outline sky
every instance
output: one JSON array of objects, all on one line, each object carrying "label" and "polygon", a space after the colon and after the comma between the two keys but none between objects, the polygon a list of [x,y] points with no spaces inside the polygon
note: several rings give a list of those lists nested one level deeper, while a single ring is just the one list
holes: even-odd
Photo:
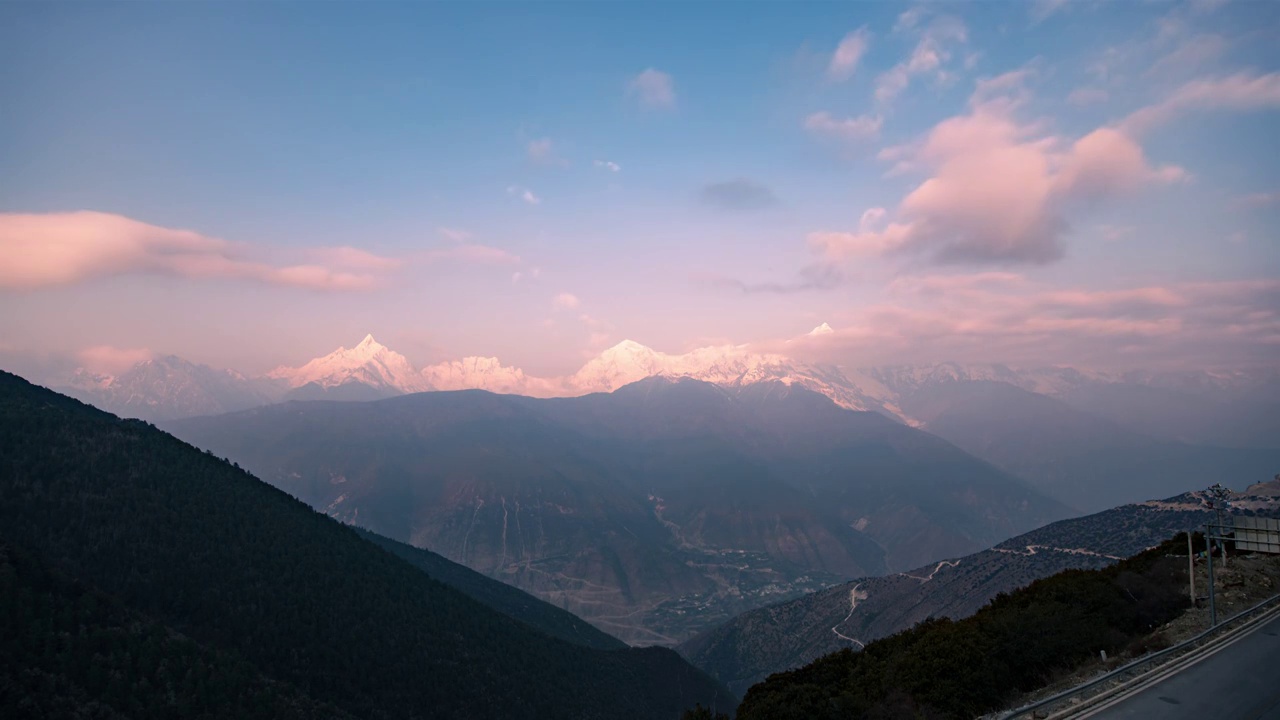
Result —
[{"label": "sky", "polygon": [[[346,3],[0,2],[0,367],[77,365],[113,372],[155,352],[254,374],[355,344],[367,333],[420,364],[489,355],[536,375],[564,375],[623,338],[672,353],[712,344],[745,344],[845,366],[953,361],[1126,368],[1280,367],[1280,3],[1254,1],[942,3],[592,2]],[[808,336],[822,322],[834,332]]]}]

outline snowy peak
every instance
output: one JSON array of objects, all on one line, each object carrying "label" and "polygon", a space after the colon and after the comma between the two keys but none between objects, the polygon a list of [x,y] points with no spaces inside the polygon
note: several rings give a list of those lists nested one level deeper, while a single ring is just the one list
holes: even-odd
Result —
[{"label": "snowy peak", "polygon": [[312,384],[328,389],[353,383],[359,383],[375,389],[402,393],[415,392],[428,389],[422,378],[405,357],[378,343],[370,334],[352,349],[342,347],[323,357],[314,359],[299,368],[281,367],[269,373],[267,377],[286,381],[292,389]]},{"label": "snowy peak", "polygon": [[865,391],[836,368],[820,368],[796,362],[782,355],[754,352],[744,345],[710,346],[675,355],[663,353],[631,341],[625,341],[604,351],[567,380],[566,389],[576,393],[607,392],[649,377],[660,376],[675,378],[687,377],[726,387],[738,388],[762,382],[778,382],[788,386],[794,384],[827,396],[839,405],[848,409],[878,412],[904,420],[901,411],[886,400],[890,394],[880,383],[866,379],[869,386]]},{"label": "snowy peak", "polygon": [[835,332],[825,321],[807,334],[810,336],[818,336],[831,334]]}]

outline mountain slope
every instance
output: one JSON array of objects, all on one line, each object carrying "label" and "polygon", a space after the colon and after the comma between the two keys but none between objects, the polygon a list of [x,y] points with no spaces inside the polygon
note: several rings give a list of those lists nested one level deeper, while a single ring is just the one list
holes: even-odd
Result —
[{"label": "mountain slope", "polygon": [[1280,463],[1280,449],[1223,448],[1196,446],[1154,439],[1073,407],[1056,398],[1038,394],[1001,381],[961,380],[927,384],[903,396],[902,409],[922,422],[926,430],[1034,484],[1040,490],[1084,512],[1094,512],[1123,503],[1173,494],[1187,487],[1204,486],[1217,482],[1229,484],[1243,477],[1267,477]]},{"label": "mountain slope", "polygon": [[36,558],[0,541],[0,716],[9,720],[140,719],[149,718],[262,718],[351,718],[334,706],[317,703],[291,687],[265,677],[243,659],[202,646],[156,622],[129,611],[107,595],[58,575]]},{"label": "mountain slope", "polygon": [[154,421],[235,411],[270,403],[275,396],[269,383],[250,380],[233,371],[216,369],[190,362],[174,356],[163,356],[139,362],[120,376],[91,376],[81,372],[71,380],[74,384],[56,388],[71,396],[125,417],[139,417]]},{"label": "mountain slope", "polygon": [[695,702],[727,704],[731,698],[668,649],[600,651],[551,638],[472,600],[244,472],[141,422],[121,420],[6,374],[0,375],[0,443],[5,449],[6,472],[0,479],[0,524],[6,538],[49,560],[57,570],[102,589],[128,606],[214,649],[237,653],[268,676],[359,717],[613,717],[622,709],[637,717],[671,718]]},{"label": "mountain slope", "polygon": [[170,424],[177,435],[241,462],[260,476],[334,517],[442,555],[564,607],[624,641],[672,644],[740,612],[855,577],[915,566],[963,548],[974,550],[1067,513],[1014,478],[938,439],[874,414],[846,411],[819,394],[779,382],[734,389],[696,381],[653,378],[609,394],[546,400],[479,392],[426,393],[367,403],[296,403]]},{"label": "mountain slope", "polygon": [[[740,693],[774,673],[798,667],[828,653],[859,646],[904,630],[930,617],[962,618],[971,614],[997,595],[1068,568],[1100,568],[1158,543],[1164,538],[1206,522],[1212,515],[1203,491],[1157,501],[1123,506],[1088,516],[1060,521],[1003,542],[987,550],[889,576],[866,578],[751,612],[681,644],[677,649],[693,662]],[[1236,496],[1233,503],[1244,514],[1280,515],[1280,502],[1268,496],[1265,484]]]},{"label": "mountain slope", "polygon": [[355,528],[360,536],[397,556],[426,573],[430,577],[455,589],[496,611],[513,618],[552,637],[588,647],[605,650],[621,649],[627,647],[625,643],[597,629],[571,613],[555,607],[511,586],[490,578],[432,552],[401,543],[365,530]]}]

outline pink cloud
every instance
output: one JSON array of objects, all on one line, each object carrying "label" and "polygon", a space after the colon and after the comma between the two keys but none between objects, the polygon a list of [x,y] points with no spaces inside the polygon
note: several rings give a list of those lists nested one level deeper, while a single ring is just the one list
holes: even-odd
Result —
[{"label": "pink cloud", "polygon": [[849,33],[841,40],[832,56],[827,69],[827,75],[831,80],[842,81],[852,77],[869,46],[870,34],[864,25],[857,30]]},{"label": "pink cloud", "polygon": [[66,213],[34,214],[0,214],[0,288],[27,289],[71,284],[99,277],[128,274],[155,274],[197,279],[231,279],[318,290],[361,290],[373,287],[381,280],[377,272],[391,268],[394,261],[352,248],[314,249],[310,251],[321,263],[280,267],[247,258],[248,247],[186,230],[166,228],[107,213],[82,211]]},{"label": "pink cloud", "polygon": [[1134,137],[1187,113],[1202,110],[1234,110],[1241,111],[1280,108],[1280,72],[1258,75],[1247,72],[1221,78],[1196,80],[1185,84],[1160,102],[1143,108],[1131,114],[1120,123],[1120,129]]},{"label": "pink cloud", "polygon": [[375,271],[388,271],[396,269],[403,264],[400,259],[380,256],[364,250],[348,246],[341,246],[329,248],[318,248],[309,253],[323,265],[352,269]]},{"label": "pink cloud", "polygon": [[79,361],[83,367],[95,372],[117,374],[127,370],[139,362],[151,359],[154,354],[150,349],[142,348],[119,348],[107,345],[101,345],[82,349],[77,355]]},{"label": "pink cloud", "polygon": [[831,262],[850,257],[895,254],[922,254],[939,263],[975,262],[1046,263],[1062,257],[1062,237],[1066,230],[1065,211],[1075,203],[1103,200],[1134,191],[1147,184],[1185,180],[1186,172],[1175,167],[1152,168],[1139,144],[1116,128],[1100,128],[1072,142],[1045,132],[1041,123],[1020,121],[1016,114],[1028,96],[1024,83],[1033,73],[1027,68],[977,82],[968,113],[941,121],[920,141],[883,150],[879,158],[895,163],[895,172],[922,173],[929,175],[905,196],[883,229],[877,230],[862,222],[858,232],[820,232],[809,234],[809,246]]},{"label": "pink cloud", "polygon": [[520,257],[502,249],[473,243],[464,243],[452,247],[430,250],[423,253],[422,257],[429,261],[454,261],[477,264],[518,264],[522,262]]},{"label": "pink cloud", "polygon": [[1280,363],[1280,280],[1179,283],[1171,285],[1110,289],[1053,289],[1034,284],[1019,275],[999,273],[905,276],[894,281],[884,302],[855,309],[832,325],[840,329],[820,337],[791,340],[791,351],[810,361],[858,365],[936,361],[1038,363],[1051,356],[1057,362],[1104,368],[1141,363],[1149,367],[1198,365],[1202,367],[1263,365]]},{"label": "pink cloud", "polygon": [[580,304],[579,298],[572,294],[567,292],[562,292],[555,296],[552,302],[553,308],[562,310],[578,308]]}]

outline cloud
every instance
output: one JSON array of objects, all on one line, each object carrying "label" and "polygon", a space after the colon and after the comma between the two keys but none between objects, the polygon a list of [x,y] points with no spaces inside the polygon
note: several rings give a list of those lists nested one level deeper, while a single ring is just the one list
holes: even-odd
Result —
[{"label": "cloud", "polygon": [[[937,16],[922,30],[919,25],[922,13],[909,16],[905,13],[899,17],[895,30],[917,34],[918,40],[909,57],[876,78],[875,99],[882,104],[889,104],[910,85],[912,78],[931,74],[939,81],[944,81],[947,77],[944,67],[951,59],[955,46],[967,43],[968,37],[967,27],[959,19],[949,16]],[[909,17],[909,23],[903,20]]]},{"label": "cloud", "polygon": [[155,354],[148,348],[119,348],[107,345],[100,345],[85,348],[77,353],[77,357],[82,366],[94,372],[112,374],[117,374],[125,371],[140,362],[151,359]]},{"label": "cloud", "polygon": [[857,30],[849,33],[841,40],[833,54],[828,65],[827,74],[829,79],[837,81],[846,80],[853,76],[869,45],[870,34],[867,28],[863,26]]},{"label": "cloud", "polygon": [[815,263],[802,269],[795,280],[780,282],[773,281],[759,282],[748,282],[738,279],[714,274],[694,276],[694,280],[718,287],[737,291],[746,294],[764,294],[785,295],[831,289],[846,281],[842,269],[827,263]]},{"label": "cloud", "polygon": [[813,133],[834,137],[848,141],[870,140],[877,138],[883,124],[883,118],[878,116],[874,117],[868,115],[846,118],[835,118],[830,113],[823,111],[809,115],[804,122],[805,129]]},{"label": "cloud", "polygon": [[676,105],[676,95],[673,81],[670,75],[652,68],[648,68],[633,78],[630,82],[628,89],[629,94],[637,97],[644,106],[652,108],[670,108]]},{"label": "cloud", "polygon": [[573,294],[566,292],[561,292],[553,298],[552,305],[554,309],[563,310],[574,309],[580,307],[580,300]]},{"label": "cloud", "polygon": [[540,267],[533,266],[524,271],[517,271],[512,274],[512,283],[517,284],[526,278],[533,279],[540,277],[541,271]]},{"label": "cloud", "polygon": [[542,199],[527,188],[513,185],[507,188],[507,194],[514,197],[517,197],[524,201],[526,204],[535,206],[540,204]]},{"label": "cloud", "polygon": [[1115,242],[1129,237],[1133,235],[1135,229],[1131,226],[1104,225],[1098,226],[1098,230],[1103,240],[1110,242]]},{"label": "cloud", "polygon": [[319,248],[309,251],[309,255],[321,264],[341,268],[372,271],[390,271],[399,267],[404,263],[400,259],[380,256],[361,249],[348,246],[341,246],[329,248]]},{"label": "cloud", "polygon": [[1102,127],[1072,142],[1045,133],[1038,123],[1021,123],[1015,115],[1027,97],[1024,83],[1031,74],[1022,70],[979,81],[970,100],[970,113],[943,120],[920,142],[883,150],[881,159],[895,162],[896,172],[926,173],[928,177],[907,194],[884,226],[886,213],[865,214],[856,232],[814,232],[808,236],[809,247],[832,263],[855,257],[900,254],[925,255],[935,263],[1049,263],[1063,256],[1062,237],[1068,227],[1063,214],[1070,207],[1134,191],[1145,184],[1185,180],[1185,172],[1176,167],[1152,168],[1138,144],[1119,130]]},{"label": "cloud", "polygon": [[614,173],[620,172],[621,168],[619,164],[609,161],[597,160],[593,162],[595,167],[607,170]]},{"label": "cloud", "polygon": [[1109,93],[1105,90],[1098,88],[1086,87],[1082,87],[1074,90],[1069,94],[1067,99],[1068,103],[1077,106],[1083,106],[1104,103],[1109,99]]},{"label": "cloud", "polygon": [[1034,0],[1030,5],[1030,12],[1033,23],[1037,23],[1042,22],[1052,15],[1066,8],[1071,0]]},{"label": "cloud", "polygon": [[472,232],[459,229],[444,227],[440,227],[436,229],[440,235],[453,242],[460,243],[469,241],[472,237]]},{"label": "cloud", "polygon": [[787,351],[809,361],[866,366],[886,363],[989,362],[1042,365],[1048,362],[1100,368],[1275,366],[1280,357],[1280,280],[1201,282],[1113,289],[1053,289],[1033,284],[1020,275],[983,273],[902,277],[893,283],[884,302],[858,307],[833,333],[789,342]]},{"label": "cloud", "polygon": [[556,165],[563,166],[568,165],[568,161],[558,156],[555,152],[553,141],[549,138],[540,138],[529,141],[526,149],[527,155],[529,160],[535,163],[545,165]]},{"label": "cloud", "polygon": [[1194,111],[1221,110],[1243,111],[1280,108],[1280,72],[1258,75],[1248,71],[1225,77],[1197,80],[1186,83],[1160,102],[1142,108],[1128,116],[1119,125],[1121,130],[1135,137],[1169,122],[1180,116]]},{"label": "cloud", "polygon": [[521,258],[505,250],[484,245],[471,243],[464,243],[452,247],[428,250],[422,253],[421,257],[427,261],[454,261],[475,264],[521,264]]},{"label": "cloud", "polygon": [[778,199],[769,187],[748,179],[740,178],[732,180],[707,184],[699,193],[699,197],[703,203],[718,208],[730,210],[749,210],[770,207],[778,204]]},{"label": "cloud", "polygon": [[1203,33],[1190,36],[1184,40],[1174,49],[1155,62],[1147,72],[1148,76],[1187,70],[1195,70],[1206,65],[1223,55],[1229,48],[1230,43],[1221,34]]},{"label": "cloud", "polygon": [[1235,207],[1243,209],[1253,209],[1265,207],[1272,205],[1280,204],[1280,190],[1269,192],[1259,192],[1250,194],[1236,199],[1232,204]]},{"label": "cloud", "polygon": [[0,214],[0,288],[27,289],[73,284],[95,278],[132,274],[152,274],[194,279],[229,279],[316,290],[365,290],[380,284],[382,273],[397,266],[400,262],[353,248],[318,248],[307,251],[318,262],[281,267],[248,258],[249,247],[189,231],[160,227],[117,215],[90,211],[43,214]]}]

